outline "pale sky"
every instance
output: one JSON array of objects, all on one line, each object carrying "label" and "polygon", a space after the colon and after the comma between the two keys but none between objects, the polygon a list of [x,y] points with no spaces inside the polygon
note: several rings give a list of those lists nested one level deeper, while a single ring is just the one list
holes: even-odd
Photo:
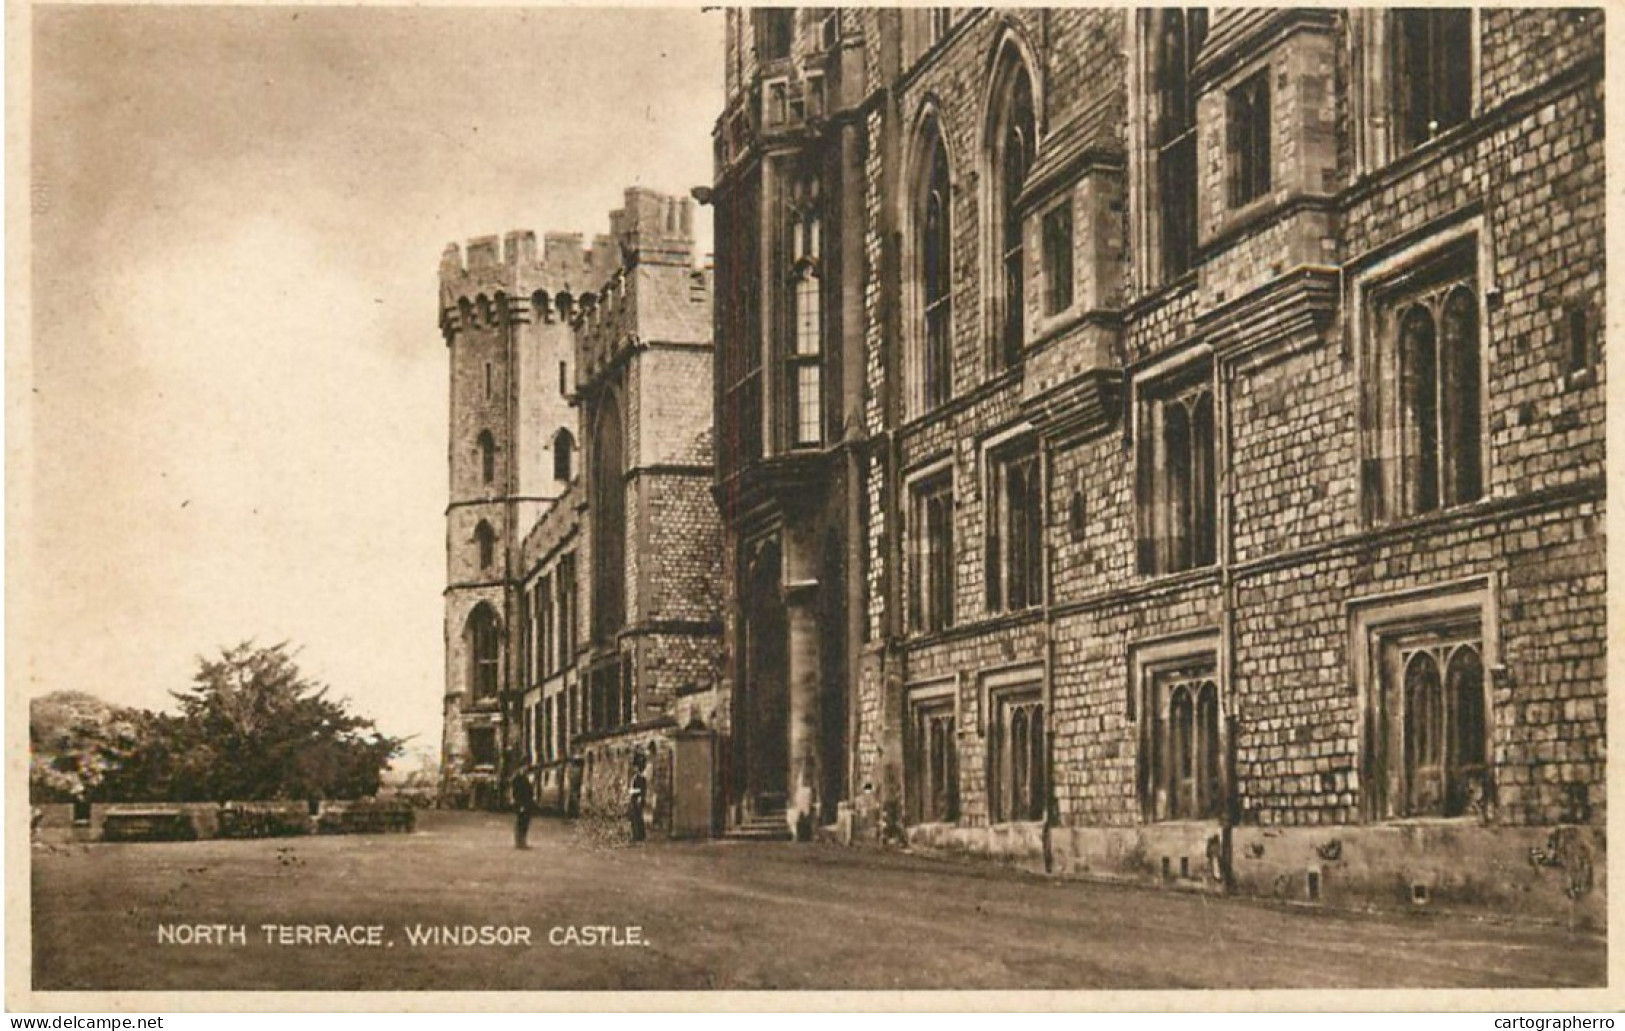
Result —
[{"label": "pale sky", "polygon": [[[12,536],[25,547],[29,581],[11,596],[34,694],[69,688],[158,709],[189,684],[198,656],[245,639],[302,645],[300,665],[390,732],[437,752],[442,695],[447,353],[437,329],[437,263],[445,243],[521,228],[602,233],[627,184],[678,192],[711,180],[710,128],[721,107],[722,13],[672,9],[99,7],[34,7],[32,509]],[[702,252],[711,247],[709,209],[698,208]]]}]

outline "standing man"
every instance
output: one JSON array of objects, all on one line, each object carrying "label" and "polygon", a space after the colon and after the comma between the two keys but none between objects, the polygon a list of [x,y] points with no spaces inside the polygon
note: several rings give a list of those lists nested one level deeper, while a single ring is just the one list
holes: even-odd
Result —
[{"label": "standing man", "polygon": [[646,760],[642,750],[634,751],[632,762],[632,773],[629,796],[631,831],[631,841],[638,842],[645,840],[646,835],[643,812],[647,789],[647,781],[644,772]]},{"label": "standing man", "polygon": [[514,834],[516,849],[528,849],[528,834],[534,802],[534,792],[530,780],[530,767],[526,766],[520,769],[513,779],[511,787],[512,799],[516,815]]}]

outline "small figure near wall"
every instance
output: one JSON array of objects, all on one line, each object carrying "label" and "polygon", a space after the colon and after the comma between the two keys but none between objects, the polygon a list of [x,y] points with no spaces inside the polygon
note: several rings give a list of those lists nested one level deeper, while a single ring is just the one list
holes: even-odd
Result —
[{"label": "small figure near wall", "polygon": [[647,763],[644,753],[639,750],[634,753],[632,760],[632,773],[629,791],[629,812],[631,828],[631,841],[638,842],[645,840],[646,834],[644,818],[644,808],[647,791],[647,779],[644,771]]},{"label": "small figure near wall", "polygon": [[534,803],[534,792],[530,779],[531,768],[527,766],[520,769],[512,780],[512,801],[516,816],[514,834],[516,849],[528,849],[528,835]]}]

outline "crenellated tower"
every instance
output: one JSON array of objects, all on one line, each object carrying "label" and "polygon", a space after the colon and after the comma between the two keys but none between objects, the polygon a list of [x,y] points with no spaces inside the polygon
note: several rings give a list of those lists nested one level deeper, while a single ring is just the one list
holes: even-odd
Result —
[{"label": "crenellated tower", "polygon": [[572,727],[562,740],[572,754],[576,737],[602,738],[666,713],[679,687],[706,683],[714,662],[718,529],[708,490],[711,474],[710,272],[694,267],[693,201],[633,186],[589,249],[580,234],[548,233],[539,255],[534,233],[514,232],[447,247],[440,268],[440,319],[450,356],[443,769],[471,783],[476,805],[498,804],[505,780],[519,765],[536,765],[554,711]]},{"label": "crenellated tower", "polygon": [[471,239],[465,250],[454,243],[445,249],[440,264],[439,319],[449,356],[448,486],[445,605],[446,680],[443,758],[446,770],[468,771],[482,800],[494,788],[507,746],[502,708],[513,676],[510,641],[517,617],[514,586],[521,573],[518,549],[526,531],[559,499],[579,473],[580,427],[572,403],[576,362],[571,324],[582,299],[620,267],[620,248],[607,236],[597,236],[589,250],[580,234],[547,233],[540,254],[533,231]]}]

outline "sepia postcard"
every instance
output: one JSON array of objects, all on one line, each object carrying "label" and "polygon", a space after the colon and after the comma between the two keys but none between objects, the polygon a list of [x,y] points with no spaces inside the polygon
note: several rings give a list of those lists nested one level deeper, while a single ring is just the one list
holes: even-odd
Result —
[{"label": "sepia postcard", "polygon": [[1621,1005],[1609,951],[1609,242],[1607,61],[1620,18],[1597,7],[690,7],[187,5],[8,4],[7,1005],[10,1010],[802,1009],[1611,1010]]}]

